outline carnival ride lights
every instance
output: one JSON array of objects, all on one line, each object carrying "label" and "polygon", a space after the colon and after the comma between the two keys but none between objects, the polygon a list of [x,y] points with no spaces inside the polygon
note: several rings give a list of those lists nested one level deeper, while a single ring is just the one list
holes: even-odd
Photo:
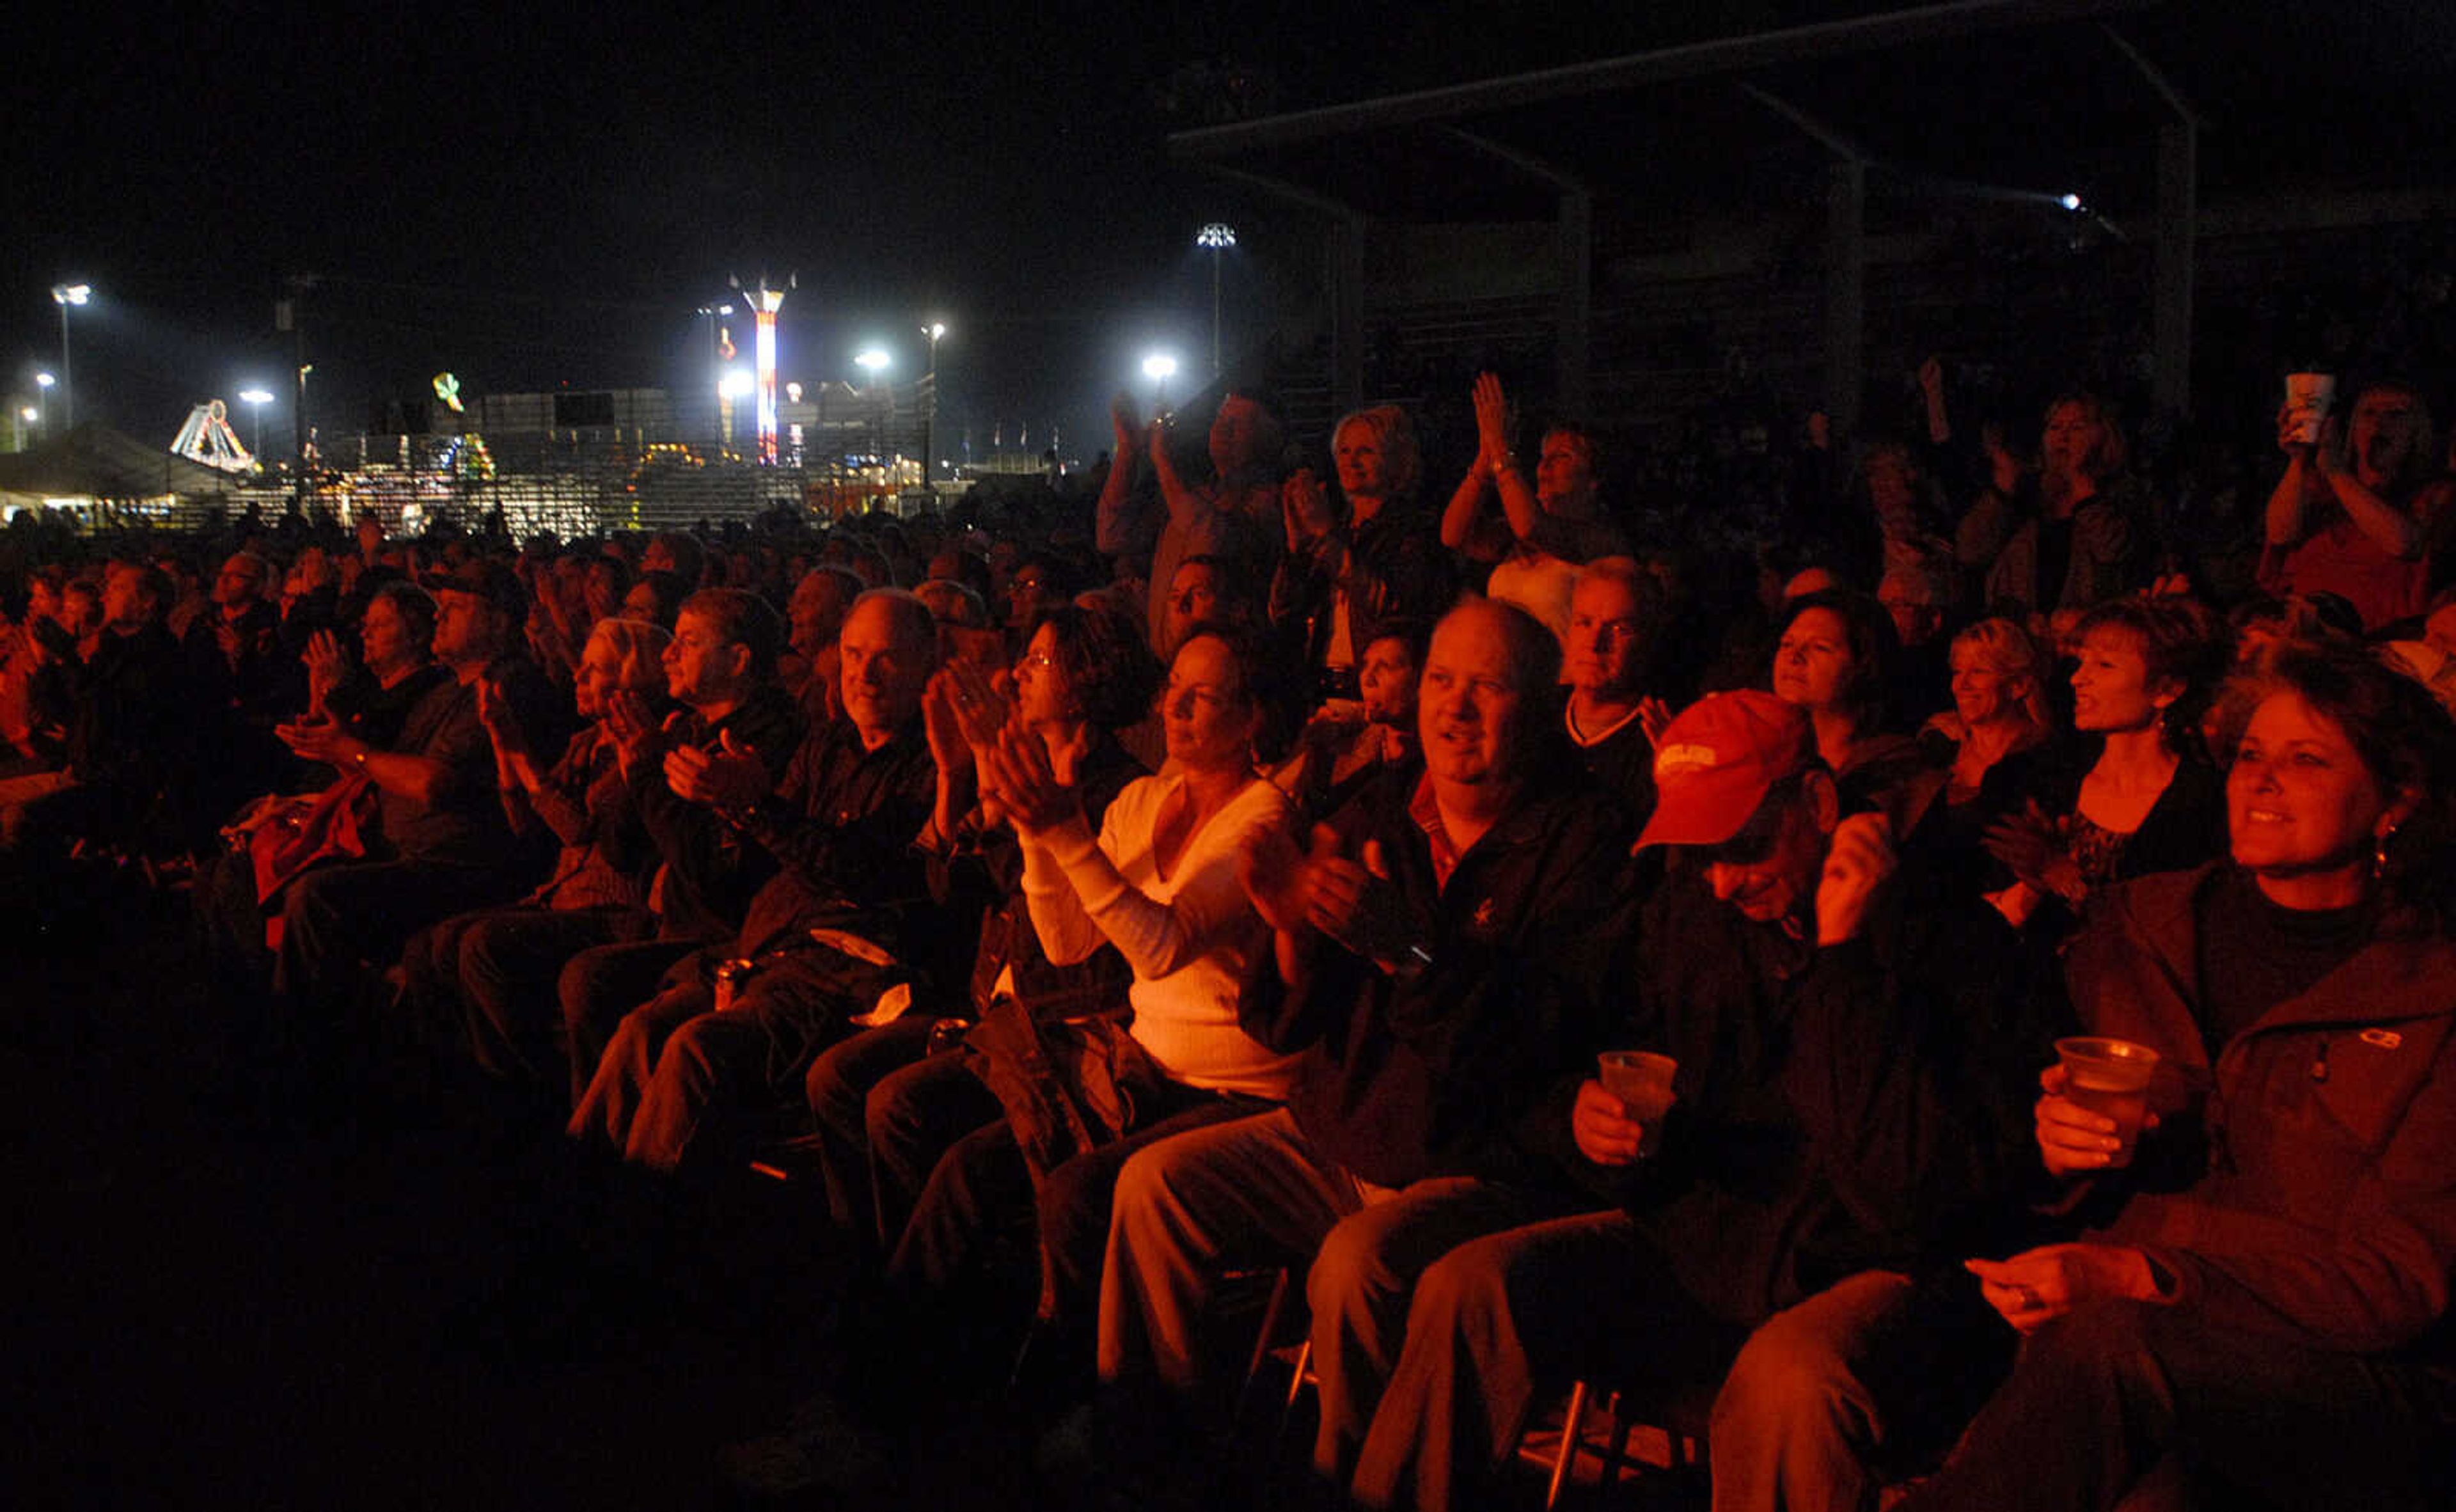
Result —
[{"label": "carnival ride lights", "polygon": [[782,289],[770,288],[763,272],[755,290],[745,289],[737,276],[730,282],[753,301],[755,323],[754,364],[757,377],[757,419],[758,460],[765,465],[773,465],[778,460],[778,442],[776,317],[788,292],[797,287],[797,276],[788,275]]},{"label": "carnival ride lights", "polygon": [[169,448],[174,454],[224,472],[251,471],[256,465],[255,457],[229,427],[225,401],[215,398],[194,406]]}]

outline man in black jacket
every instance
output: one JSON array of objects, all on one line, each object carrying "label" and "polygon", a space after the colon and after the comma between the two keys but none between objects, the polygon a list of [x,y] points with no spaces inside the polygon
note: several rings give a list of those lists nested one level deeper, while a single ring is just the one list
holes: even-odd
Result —
[{"label": "man in black jacket", "polygon": [[1318,1458],[1334,1474],[1351,1454],[1392,1358],[1413,1273],[1468,1236],[1525,1221],[1572,1201],[1566,1192],[1545,1201],[1533,1179],[1486,1203],[1482,1176],[1544,1175],[1521,1155],[1517,1119],[1600,1039],[1599,984],[1583,948],[1624,867],[1628,832],[1617,810],[1579,780],[1557,743],[1558,645],[1540,623],[1512,606],[1477,600],[1451,612],[1434,632],[1419,690],[1423,766],[1395,769],[1350,802],[1300,857],[1285,838],[1249,857],[1248,891],[1275,930],[1275,955],[1247,986],[1240,1009],[1248,1031],[1275,1049],[1302,1053],[1288,1109],[1170,1138],[1129,1159],[1118,1185],[1101,1301],[1100,1365],[1110,1382],[1151,1377],[1185,1394],[1207,1383],[1197,1346],[1210,1291],[1225,1269],[1300,1260],[1320,1248],[1310,1280],[1324,1419]]},{"label": "man in black jacket", "polygon": [[[797,1093],[816,1052],[849,1032],[849,1017],[911,973],[902,964],[928,936],[931,915],[924,857],[911,844],[933,807],[936,774],[921,725],[921,692],[935,664],[935,625],[924,604],[904,590],[879,588],[857,599],[839,635],[845,717],[809,732],[779,781],[752,754],[723,743],[716,753],[678,746],[667,758],[665,779],[677,795],[716,811],[737,833],[773,857],[777,869],[749,901],[744,924],[731,940],[678,962],[657,995],[624,1018],[572,1116],[569,1134],[612,1144],[635,1164],[668,1172],[734,1145],[709,1130]],[[749,961],[754,975],[724,1005],[716,999],[715,967],[727,960]]]},{"label": "man in black jacket", "polygon": [[1665,729],[1655,768],[1661,803],[1639,844],[1679,848],[1680,862],[1646,903],[1630,979],[1637,999],[1622,1043],[1675,1057],[1677,1103],[1649,1130],[1595,1078],[1569,1078],[1530,1128],[1563,1172],[1617,1206],[1470,1241],[1430,1267],[1417,1287],[1404,1349],[1361,1451],[1354,1490],[1367,1505],[1473,1505],[1481,1481],[1507,1451],[1541,1377],[1602,1375],[1619,1384],[1718,1369],[1750,1330],[1759,1330],[1718,1404],[1712,1442],[1716,1507],[1851,1507],[1874,1487],[1863,1463],[1889,1421],[1874,1377],[1894,1380],[1909,1341],[1943,1336],[1919,1286],[1930,1266],[1984,1249],[2025,1156],[2031,1074],[2050,1036],[2025,1017],[2004,922],[1975,900],[1927,898],[1899,868],[1882,818],[1842,814],[1806,716],[1762,692],[1710,695]]}]

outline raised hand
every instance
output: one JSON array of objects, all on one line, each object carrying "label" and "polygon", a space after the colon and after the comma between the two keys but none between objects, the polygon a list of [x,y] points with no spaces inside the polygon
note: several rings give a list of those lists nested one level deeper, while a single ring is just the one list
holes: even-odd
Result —
[{"label": "raised hand", "polygon": [[645,698],[637,692],[618,691],[608,695],[604,719],[605,730],[615,748],[619,763],[625,775],[649,753],[661,731]]},{"label": "raised hand", "polygon": [[1486,371],[1476,378],[1472,393],[1479,440],[1478,465],[1488,471],[1497,469],[1509,453],[1510,413],[1503,386],[1497,375]]},{"label": "raised hand", "polygon": [[[1298,935],[1307,930],[1308,871],[1309,858],[1286,828],[1273,826],[1252,832],[1238,856],[1238,878],[1259,914],[1277,931]],[[1316,826],[1312,835],[1314,858],[1336,853],[1337,836],[1325,826]]]},{"label": "raised hand", "polygon": [[1989,460],[1991,483],[1996,492],[2009,498],[2017,491],[2025,468],[2020,460],[2009,449],[2000,424],[1992,421],[1981,427],[1982,447]]},{"label": "raised hand", "polygon": [[1637,715],[1642,732],[1650,746],[1659,746],[1661,735],[1673,719],[1673,711],[1665,700],[1658,696],[1648,695],[1640,700],[1637,708]]},{"label": "raised hand", "polygon": [[1897,869],[1898,862],[1887,820],[1880,814],[1863,813],[1841,819],[1832,838],[1815,899],[1819,945],[1834,945],[1856,937],[1877,888]]},{"label": "raised hand", "polygon": [[341,685],[351,670],[352,663],[338,637],[330,629],[316,631],[308,641],[302,659],[308,677],[311,705],[320,709],[328,697]]},{"label": "raised hand", "polygon": [[1290,551],[1303,551],[1336,528],[1337,522],[1326,489],[1310,468],[1300,468],[1286,480],[1281,490],[1282,510]]},{"label": "raised hand", "polygon": [[931,676],[924,689],[922,705],[926,740],[935,766],[941,774],[972,773],[972,752],[957,721],[951,670],[943,668]]},{"label": "raised hand", "polygon": [[1035,733],[1010,723],[993,746],[975,750],[984,788],[997,800],[1019,833],[1032,835],[1056,828],[1081,813],[1078,796],[1056,780],[1042,741]]},{"label": "raised hand", "polygon": [[956,660],[944,668],[950,705],[960,736],[975,754],[999,740],[1014,717],[1010,700],[994,680],[974,664]]}]

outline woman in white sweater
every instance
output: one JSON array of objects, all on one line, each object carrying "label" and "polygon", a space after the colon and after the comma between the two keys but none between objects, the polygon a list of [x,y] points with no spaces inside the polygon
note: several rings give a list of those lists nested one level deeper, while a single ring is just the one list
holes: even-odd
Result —
[{"label": "woman in white sweater", "polygon": [[[1045,952],[1062,965],[1112,943],[1132,968],[1130,1039],[1093,1037],[1091,1053],[1118,1072],[1117,1137],[1044,1172],[1037,1188],[1043,1313],[1057,1323],[1086,1320],[1096,1295],[1115,1171],[1139,1145],[1200,1124],[1246,1115],[1284,1097],[1294,1062],[1247,1036],[1238,1021],[1241,985],[1271,939],[1238,881],[1237,858],[1258,830],[1294,824],[1289,799],[1257,771],[1257,759],[1276,757],[1284,728],[1260,642],[1239,630],[1198,625],[1179,647],[1159,703],[1170,761],[1166,773],[1131,783],[1110,806],[1095,838],[1074,793],[1052,776],[1045,749],[1012,727],[975,746],[985,796],[1001,808],[1023,841],[1026,904]],[[990,1240],[1030,1222],[1035,1184],[1012,1125],[1003,1120],[958,1142],[939,1163],[896,1250],[890,1276],[908,1288],[981,1293]]]}]

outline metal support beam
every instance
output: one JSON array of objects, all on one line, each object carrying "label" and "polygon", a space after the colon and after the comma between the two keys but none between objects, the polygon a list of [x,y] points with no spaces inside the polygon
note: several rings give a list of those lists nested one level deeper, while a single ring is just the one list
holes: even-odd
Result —
[{"label": "metal support beam", "polygon": [[1743,82],[1739,87],[1740,92],[1797,128],[1844,161],[1865,164],[1873,160],[1851,136],[1758,85]]},{"label": "metal support beam", "polygon": [[2153,400],[2156,413],[2162,417],[2187,417],[2190,405],[2196,266],[2198,128],[2186,120],[2160,128],[2158,140],[2157,225],[2155,270]]},{"label": "metal support beam", "polygon": [[1484,134],[1454,127],[1443,127],[1441,133],[1480,153],[1521,172],[1565,193],[1584,193],[1590,187],[1585,179],[1537,155],[1497,141]]},{"label": "metal support beam", "polygon": [[1825,314],[1825,408],[1835,437],[1855,435],[1864,380],[1865,166],[1857,162],[1836,162],[1827,169],[1827,213]]},{"label": "metal support beam", "polygon": [[1556,231],[1557,302],[1556,306],[1555,389],[1558,409],[1566,416],[1584,418],[1589,414],[1589,379],[1592,315],[1593,196],[1586,193],[1565,193],[1560,198]]},{"label": "metal support beam", "polygon": [[1173,156],[1212,159],[1362,131],[1461,118],[1529,105],[1794,64],[1884,51],[1900,47],[2135,12],[2158,7],[2165,0],[1958,0],[1949,3],[1721,39],[1466,84],[1427,90],[1175,133],[1167,139]]},{"label": "metal support beam", "polygon": [[1359,213],[1342,217],[1332,230],[1331,271],[1334,409],[1341,415],[1363,404],[1364,301],[1366,241],[1371,220]]}]

